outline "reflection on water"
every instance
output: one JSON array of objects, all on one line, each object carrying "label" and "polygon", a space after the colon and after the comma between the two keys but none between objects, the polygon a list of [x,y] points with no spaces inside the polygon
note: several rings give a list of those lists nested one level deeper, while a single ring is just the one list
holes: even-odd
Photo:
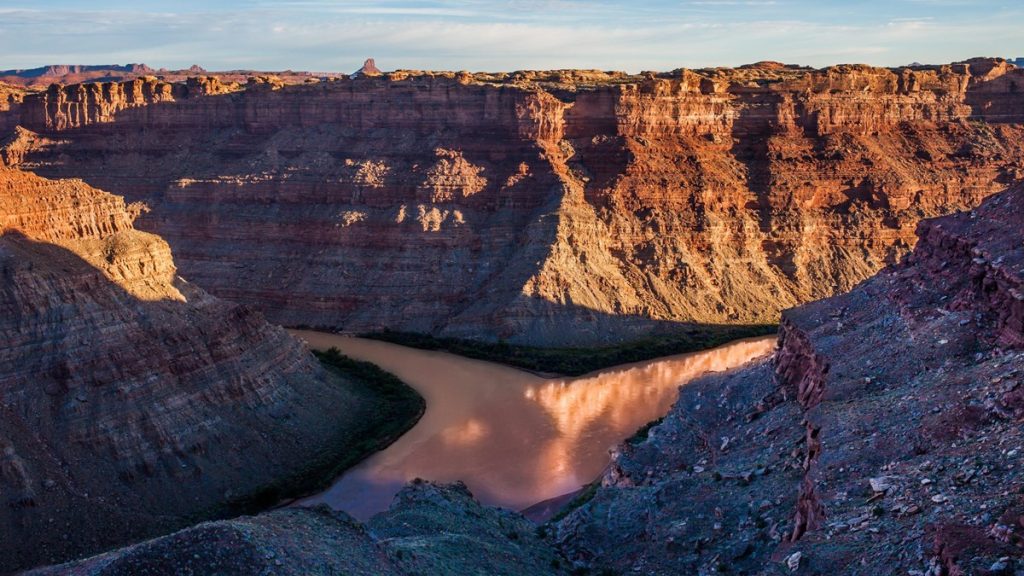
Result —
[{"label": "reflection on water", "polygon": [[702,373],[732,368],[774,350],[774,336],[744,340],[704,352],[670,357],[613,368],[576,378],[547,379],[513,368],[439,352],[418,350],[382,342],[308,331],[292,331],[317,350],[334,346],[350,357],[374,363],[410,384],[426,398],[427,412],[416,426],[391,446],[347,472],[327,491],[302,501],[303,505],[323,502],[363,519],[386,509],[395,493],[407,482],[417,477],[444,482],[463,480],[483,503],[518,509],[574,490],[598,476],[608,462],[608,449],[632,434],[642,425],[666,413],[676,398],[678,387]]}]

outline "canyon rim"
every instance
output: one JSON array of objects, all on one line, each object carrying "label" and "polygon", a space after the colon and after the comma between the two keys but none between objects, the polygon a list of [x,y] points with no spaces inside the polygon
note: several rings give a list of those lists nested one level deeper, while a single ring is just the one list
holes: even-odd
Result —
[{"label": "canyon rim", "polygon": [[[619,2],[396,2],[184,1],[172,6],[110,0],[101,6],[43,0],[0,13],[0,352],[0,575],[238,575],[551,576],[790,575],[1022,576],[1024,561],[1024,66],[1014,55],[1024,10],[980,0],[973,11],[956,2]],[[844,53],[876,64],[840,63]]]}]

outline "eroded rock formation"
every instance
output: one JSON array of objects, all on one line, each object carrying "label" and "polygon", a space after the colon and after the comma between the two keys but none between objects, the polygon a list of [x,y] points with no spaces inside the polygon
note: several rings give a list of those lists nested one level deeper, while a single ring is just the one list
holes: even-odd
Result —
[{"label": "eroded rock formation", "polygon": [[25,93],[25,91],[17,87],[0,83],[0,147],[4,146],[6,140],[17,125],[20,120],[20,105]]},{"label": "eroded rock formation", "polygon": [[376,423],[380,400],[338,377],[327,374],[301,344],[248,308],[217,299],[177,277],[168,243],[152,234],[133,229],[133,221],[144,208],[75,180],[54,181],[0,167],[0,573],[74,557],[245,509],[256,500],[297,490],[333,466]]},{"label": "eroded rock formation", "polygon": [[642,445],[625,445],[597,496],[557,525],[559,540],[570,557],[583,564],[624,573],[657,574],[721,571],[771,574],[822,573],[841,567],[844,574],[1014,574],[1024,568],[1024,470],[1019,469],[1024,440],[1024,404],[1021,388],[1024,363],[1024,187],[987,199],[978,210],[921,223],[917,248],[902,264],[888,269],[844,295],[820,301],[785,312],[775,359],[730,375],[711,378],[683,390],[679,403]]},{"label": "eroded rock formation", "polygon": [[381,75],[382,71],[377,68],[375,62],[374,58],[368,58],[364,63],[362,67],[351,76],[365,75],[366,76],[374,76]]},{"label": "eroded rock formation", "polygon": [[[623,443],[597,489],[563,517],[534,531],[517,515],[480,508],[462,488],[415,483],[400,494],[389,510],[370,521],[367,532],[347,518],[318,511],[291,511],[200,527],[75,565],[75,574],[123,573],[128,567],[155,565],[242,574],[269,568],[273,573],[303,573],[313,561],[351,573],[472,574],[582,574],[844,574],[1011,575],[1024,568],[1024,470],[1020,466],[1024,431],[1024,186],[986,200],[977,210],[921,223],[919,244],[908,258],[842,295],[786,311],[775,356],[732,373],[712,376],[685,386],[674,409],[642,439]],[[217,545],[224,540],[246,542],[237,548]],[[46,573],[66,573],[68,565]]]},{"label": "eroded rock formation", "polygon": [[301,86],[258,84],[233,92],[149,81],[56,88],[27,98],[19,116],[22,127],[51,141],[20,156],[22,165],[51,176],[74,176],[152,206],[139,225],[167,237],[186,276],[218,296],[258,306],[277,323],[363,330],[396,329],[537,344],[585,344],[625,340],[684,323],[773,323],[781,309],[850,288],[911,249],[918,220],[970,207],[1024,175],[1024,72],[1002,61],[978,60],[960,64],[899,69],[842,66],[819,70],[770,65],[631,76],[582,70],[488,75],[401,72]]}]

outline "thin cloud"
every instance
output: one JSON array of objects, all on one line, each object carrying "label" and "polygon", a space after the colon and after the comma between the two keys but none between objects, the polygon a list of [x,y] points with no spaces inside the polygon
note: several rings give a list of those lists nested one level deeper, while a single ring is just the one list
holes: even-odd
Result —
[{"label": "thin cloud", "polygon": [[294,0],[250,3],[182,1],[176,11],[146,9],[147,0],[109,10],[70,10],[39,0],[33,10],[0,8],[0,68],[25,68],[56,63],[119,63],[143,61],[155,67],[179,68],[197,63],[209,69],[252,68],[263,69],[352,70],[372,55],[384,69],[406,68],[498,70],[581,67],[632,71],[741,64],[768,59],[818,66],[847,62],[898,65],[914,61],[947,62],[977,55],[1014,56],[1018,49],[1023,10],[992,5],[985,9],[929,8],[924,1],[878,2],[872,10],[810,1],[708,0],[632,3],[590,0],[408,0],[387,2]]}]

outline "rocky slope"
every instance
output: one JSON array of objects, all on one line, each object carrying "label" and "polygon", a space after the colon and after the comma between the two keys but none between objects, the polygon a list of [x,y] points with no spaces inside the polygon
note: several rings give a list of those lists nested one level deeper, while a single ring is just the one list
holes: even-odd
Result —
[{"label": "rocky slope", "polygon": [[622,444],[596,492],[559,520],[533,531],[520,516],[479,507],[462,488],[415,483],[398,496],[390,510],[361,527],[346,517],[316,510],[277,512],[256,518],[207,525],[73,565],[47,569],[46,574],[119,574],[144,565],[153,574],[195,573],[514,574],[686,574],[1015,575],[1024,570],[1024,349],[1024,186],[986,200],[977,210],[921,223],[917,247],[909,257],[844,294],[785,312],[776,356],[733,373],[711,376],[685,387],[672,411],[642,439]]},{"label": "rocky slope", "polygon": [[535,526],[517,514],[481,506],[461,484],[446,486],[415,482],[397,495],[392,508],[364,526],[345,514],[325,508],[280,510],[256,517],[200,525],[176,534],[77,563],[31,572],[37,576],[68,574],[80,576],[218,574],[225,576],[339,574],[354,576],[403,576],[447,574],[505,576],[568,575],[556,551],[537,536]]},{"label": "rocky slope", "polygon": [[771,362],[687,387],[669,416],[641,445],[624,447],[594,498],[557,525],[559,542],[576,562],[624,573],[828,573],[842,566],[842,574],[1015,574],[1024,569],[1024,468],[1024,394],[1024,187],[989,199],[975,211],[921,223],[919,243],[910,257],[845,294],[785,312],[780,333],[780,350]]},{"label": "rocky slope", "polygon": [[168,239],[186,276],[221,297],[258,306],[276,323],[365,330],[394,329],[545,345],[613,342],[690,322],[709,324],[771,322],[786,307],[848,289],[911,249],[918,220],[973,206],[1024,175],[1024,72],[996,59],[895,70],[846,65],[816,70],[765,63],[739,69],[686,70],[637,76],[587,71],[524,72],[498,75],[402,72],[297,86],[255,79],[244,89],[209,79],[171,85],[149,78],[125,83],[59,87],[28,97],[17,118],[31,143],[15,162],[49,176],[73,176],[152,206],[139,225]]},{"label": "rocky slope", "polygon": [[216,299],[177,277],[168,244],[157,236],[133,229],[133,220],[144,208],[76,181],[55,181],[0,167],[0,573],[61,560],[177,529],[200,520],[236,512],[257,500],[295,488],[332,465],[375,423],[379,402],[340,378],[326,374],[304,346],[246,307]]}]

